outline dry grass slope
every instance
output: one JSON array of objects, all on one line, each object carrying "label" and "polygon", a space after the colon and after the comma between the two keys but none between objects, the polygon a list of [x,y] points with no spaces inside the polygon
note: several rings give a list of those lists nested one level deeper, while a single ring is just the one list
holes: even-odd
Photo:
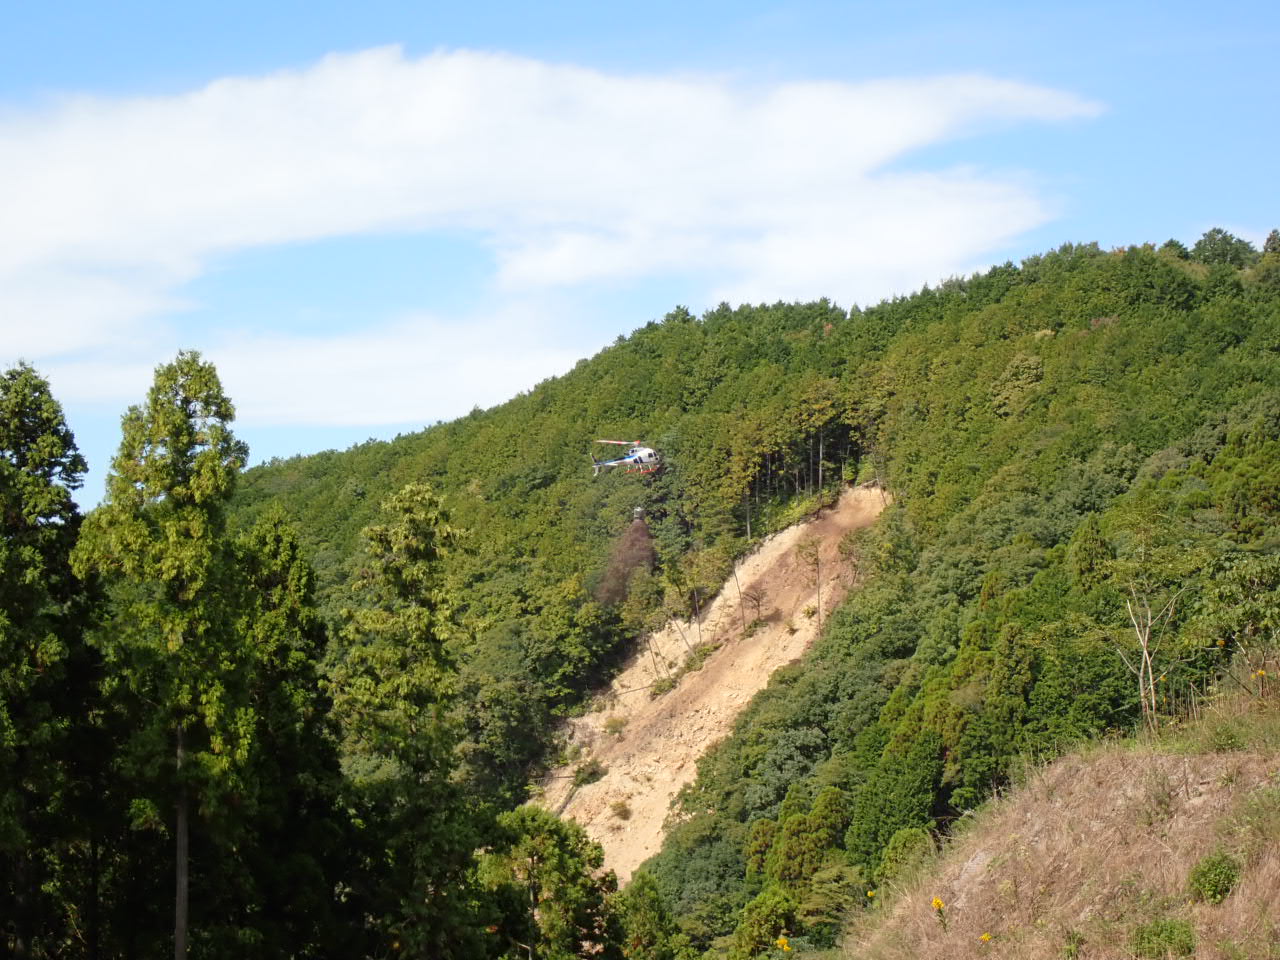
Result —
[{"label": "dry grass slope", "polygon": [[[1280,692],[1273,689],[1262,700],[1240,696],[1212,707],[1201,721],[1156,742],[1104,745],[1065,758],[1032,775],[1025,786],[987,806],[933,863],[879,895],[880,904],[853,924],[842,954],[851,960],[909,960],[991,958],[1045,960],[1191,956],[1205,960],[1280,958]],[[1218,904],[1196,895],[1189,881],[1197,865],[1220,853],[1239,867],[1239,880]]]}]

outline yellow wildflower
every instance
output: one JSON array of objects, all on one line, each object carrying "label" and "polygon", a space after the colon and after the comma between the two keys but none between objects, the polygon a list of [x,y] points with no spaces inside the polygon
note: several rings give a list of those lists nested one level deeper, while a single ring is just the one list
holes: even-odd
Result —
[{"label": "yellow wildflower", "polygon": [[992,938],[990,932],[985,932],[981,934],[980,939],[983,943],[989,942]]},{"label": "yellow wildflower", "polygon": [[944,902],[938,897],[935,896],[932,900],[932,906],[935,911],[942,911],[945,906]]},{"label": "yellow wildflower", "polygon": [[876,894],[876,890],[868,890],[865,895],[869,898],[874,898]]}]

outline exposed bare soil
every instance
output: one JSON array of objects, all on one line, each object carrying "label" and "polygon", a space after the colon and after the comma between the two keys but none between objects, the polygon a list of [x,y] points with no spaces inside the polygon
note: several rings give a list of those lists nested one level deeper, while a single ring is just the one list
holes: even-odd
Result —
[{"label": "exposed bare soil", "polygon": [[[603,846],[606,864],[624,883],[638,866],[660,849],[669,806],[680,788],[694,780],[698,758],[729,732],[736,716],[778,668],[798,659],[818,635],[819,588],[812,564],[801,555],[800,544],[815,536],[821,548],[820,616],[835,608],[850,588],[853,572],[839,554],[839,542],[849,531],[870,525],[888,502],[880,489],[864,487],[846,490],[835,506],[770,538],[743,561],[699,621],[677,622],[638,642],[635,655],[601,698],[605,708],[572,721],[567,734],[583,750],[574,766],[593,756],[608,770],[600,780],[574,789],[571,767],[556,769],[544,782],[543,804],[580,823]],[[673,676],[699,642],[719,645],[699,669],[683,674],[675,688],[655,698],[650,695],[654,681]],[[764,622],[746,629],[757,617]]]}]

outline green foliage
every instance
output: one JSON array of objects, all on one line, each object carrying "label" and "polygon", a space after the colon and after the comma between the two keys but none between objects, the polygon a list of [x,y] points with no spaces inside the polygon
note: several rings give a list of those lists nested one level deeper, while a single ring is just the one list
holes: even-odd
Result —
[{"label": "green foliage", "polygon": [[[362,866],[360,885],[370,899],[371,925],[389,941],[395,939],[419,954],[443,957],[472,956],[471,934],[476,922],[464,905],[472,854],[481,824],[452,780],[457,732],[449,711],[453,696],[452,671],[444,642],[449,626],[450,601],[441,566],[456,537],[438,497],[424,484],[409,484],[382,504],[386,520],[366,528],[366,561],[354,577],[353,592],[367,604],[348,611],[340,640],[331,653],[328,687],[342,736],[343,762],[370,853]],[[415,890],[452,891],[452,896],[420,897]]]},{"label": "green foliage", "polygon": [[678,681],[672,676],[656,678],[651,684],[649,690],[651,699],[655,699],[675,689]]},{"label": "green foliage", "polygon": [[751,960],[772,946],[781,934],[790,929],[794,919],[796,904],[783,889],[771,885],[754,898],[743,910],[741,921],[734,933],[729,953],[730,960]]},{"label": "green foliage", "polygon": [[108,614],[94,638],[110,671],[116,708],[127,716],[131,734],[127,749],[131,807],[167,808],[176,793],[172,825],[178,893],[174,924],[175,954],[184,954],[187,933],[188,833],[193,801],[205,816],[222,811],[244,787],[257,725],[249,690],[254,668],[254,649],[234,628],[237,595],[232,545],[225,530],[224,509],[248,450],[229,430],[235,410],[223,392],[215,369],[193,352],[181,352],[173,363],[158,367],[145,405],[131,407],[122,420],[122,444],[112,464],[103,505],[85,520],[72,560],[80,576],[101,575],[111,596]]},{"label": "green foliage", "polygon": [[847,797],[839,787],[827,786],[816,797],[809,815],[809,824],[819,848],[825,851],[834,848],[841,842],[848,825],[849,817]]},{"label": "green foliage", "polygon": [[893,834],[885,848],[882,858],[880,873],[883,879],[892,879],[920,865],[934,850],[934,841],[929,831],[918,827],[904,827]]},{"label": "green foliage", "polygon": [[488,800],[502,807],[513,806],[525,800],[524,781],[527,772],[541,757],[553,721],[543,701],[527,696],[527,687],[513,679],[498,679],[463,670],[454,709],[454,721],[463,738],[459,746],[462,782],[476,803],[481,804]]},{"label": "green foliage", "polygon": [[1134,930],[1131,937],[1131,948],[1138,957],[1162,960],[1172,957],[1191,956],[1195,954],[1196,942],[1194,930],[1190,922],[1182,919],[1162,917],[1141,925]]},{"label": "green foliage", "polygon": [[865,886],[861,872],[854,866],[843,863],[832,863],[814,873],[796,910],[796,926],[810,943],[819,947],[834,946],[851,905],[865,898]]},{"label": "green foliage", "polygon": [[615,715],[609,717],[606,721],[603,728],[606,734],[620,740],[624,733],[628,722],[628,717],[619,715]]},{"label": "green foliage", "polygon": [[795,814],[784,819],[765,862],[765,876],[787,890],[800,890],[807,886],[808,881],[821,864],[827,849],[820,845],[821,835],[813,829],[810,819],[806,814]]},{"label": "green foliage", "polygon": [[27,365],[21,363],[0,376],[0,879],[0,944],[19,944],[34,953],[53,952],[67,935],[66,915],[91,904],[93,895],[77,879],[83,843],[92,830],[93,792],[104,769],[91,719],[96,708],[97,659],[81,639],[88,593],[71,573],[69,558],[81,521],[71,496],[86,467],[46,381]]},{"label": "green foliage", "polygon": [[746,863],[746,876],[749,880],[765,873],[767,859],[778,835],[778,826],[775,821],[767,818],[760,818],[751,823],[750,835],[744,851]]},{"label": "green foliage", "polygon": [[222,390],[215,370],[191,351],[158,368],[145,406],[132,406],[124,416],[121,449],[113,460],[103,506],[87,518],[73,559],[79,573],[101,573],[116,590],[112,629],[103,633],[101,642],[108,659],[129,665],[124,677],[137,695],[155,709],[155,720],[172,731],[188,728],[208,741],[197,763],[214,777],[245,757],[250,742],[241,705],[229,698],[242,689],[248,654],[243,648],[229,658],[227,599],[231,559],[224,527],[224,507],[248,450],[229,431],[234,409]]},{"label": "green foliage", "polygon": [[[161,369],[147,403],[130,411],[104,505],[85,523],[72,576],[65,561],[78,521],[68,505],[82,465],[46,392],[21,369],[7,380],[28,407],[0,405],[0,422],[37,425],[7,441],[0,479],[7,513],[0,582],[0,791],[0,857],[38,924],[100,908],[103,952],[147,956],[165,949],[165,890],[154,866],[174,836],[179,798],[192,798],[195,925],[207,954],[280,955],[282,943],[321,943],[344,955],[519,955],[519,943],[567,943],[574,927],[611,949],[609,892],[580,886],[586,852],[559,873],[592,917],[542,929],[560,907],[529,893],[547,886],[512,851],[575,847],[552,823],[506,823],[493,839],[494,816],[521,801],[558,715],[578,709],[657,619],[702,612],[738,551],[831,496],[846,477],[874,480],[894,499],[878,526],[845,545],[861,586],[841,610],[822,610],[824,631],[803,665],[780,670],[682,794],[666,847],[649,872],[690,948],[750,947],[779,918],[815,945],[831,935],[843,899],[895,860],[906,837],[945,826],[1007,781],[1018,762],[1145,719],[1156,727],[1238,654],[1272,642],[1280,598],[1280,408],[1280,261],[1216,230],[1194,249],[1073,245],[862,310],[817,303],[673,311],[570,372],[498,407],[385,443],[269,464],[236,481],[243,455],[213,370],[192,353]],[[582,455],[596,435],[642,436],[665,454],[661,475],[588,477]],[[50,838],[48,872],[25,853],[36,836]],[[256,918],[254,905],[313,919],[274,924]],[[480,845],[493,880],[482,884],[470,851]],[[1134,646],[1146,610],[1149,646]]]},{"label": "green foliage", "polygon": [[[604,857],[598,845],[588,839],[580,827],[530,805],[498,815],[496,837],[479,864],[480,884],[489,891],[500,911],[489,936],[507,956],[533,955],[548,960],[573,960],[585,956],[622,960],[623,933],[611,901],[617,885],[611,872],[596,878]],[[630,901],[632,927],[646,934],[670,929],[653,910],[643,891]],[[425,956],[451,956],[449,952],[424,952]]]},{"label": "green foliage", "polygon": [[235,865],[222,872],[219,888],[225,900],[224,911],[231,916],[251,905],[261,913],[237,932],[254,940],[253,950],[241,944],[239,950],[265,957],[285,955],[301,945],[321,943],[356,951],[356,918],[334,902],[333,890],[349,872],[349,826],[339,809],[343,790],[338,763],[337,734],[320,682],[319,667],[327,639],[314,605],[312,569],[302,556],[295,530],[279,514],[267,515],[235,543],[237,566],[243,578],[238,633],[248,638],[255,652],[255,667],[248,691],[256,722],[253,754],[244,778],[248,789],[236,814],[217,825],[236,850]]},{"label": "green foliage", "polygon": [[925,732],[896,748],[891,742],[882,761],[859,794],[846,840],[847,847],[868,875],[879,878],[882,852],[894,835],[904,828],[928,828],[934,824],[933,807],[942,771],[942,738],[935,733]]},{"label": "green foliage", "polygon": [[1221,903],[1241,879],[1242,866],[1238,859],[1223,850],[1200,859],[1192,869],[1188,878],[1188,886],[1194,898],[1214,904]]},{"label": "green foliage", "polygon": [[1207,265],[1220,265],[1237,268],[1248,267],[1258,258],[1258,253],[1248,241],[1239,238],[1220,228],[1212,228],[1199,239],[1191,250],[1191,259]]},{"label": "green foliage", "polygon": [[687,937],[680,933],[652,876],[642,872],[632,878],[628,886],[614,898],[613,905],[618,915],[622,929],[622,954],[630,960],[692,960],[696,955],[690,946]]}]

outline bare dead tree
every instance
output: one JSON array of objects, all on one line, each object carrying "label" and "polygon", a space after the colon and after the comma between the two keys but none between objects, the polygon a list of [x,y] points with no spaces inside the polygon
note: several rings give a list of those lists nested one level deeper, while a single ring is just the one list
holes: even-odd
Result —
[{"label": "bare dead tree", "polygon": [[818,629],[820,634],[822,627],[822,586],[821,539],[816,535],[811,535],[799,543],[797,550],[803,561],[812,568],[814,580],[817,590],[817,607]]},{"label": "bare dead tree", "polygon": [[1156,663],[1166,638],[1165,629],[1173,617],[1177,602],[1186,587],[1177,591],[1158,609],[1153,607],[1150,596],[1131,583],[1126,586],[1130,596],[1124,601],[1137,644],[1137,652],[1127,652],[1123,646],[1118,646],[1117,651],[1128,669],[1136,676],[1145,725],[1151,730],[1156,729],[1157,707],[1157,672]]},{"label": "bare dead tree", "polygon": [[737,568],[737,564],[733,563],[732,568],[733,576],[739,599],[739,607],[738,607],[743,633],[745,635],[747,628],[747,623],[745,617],[745,606],[743,597],[743,593],[738,576]]}]

